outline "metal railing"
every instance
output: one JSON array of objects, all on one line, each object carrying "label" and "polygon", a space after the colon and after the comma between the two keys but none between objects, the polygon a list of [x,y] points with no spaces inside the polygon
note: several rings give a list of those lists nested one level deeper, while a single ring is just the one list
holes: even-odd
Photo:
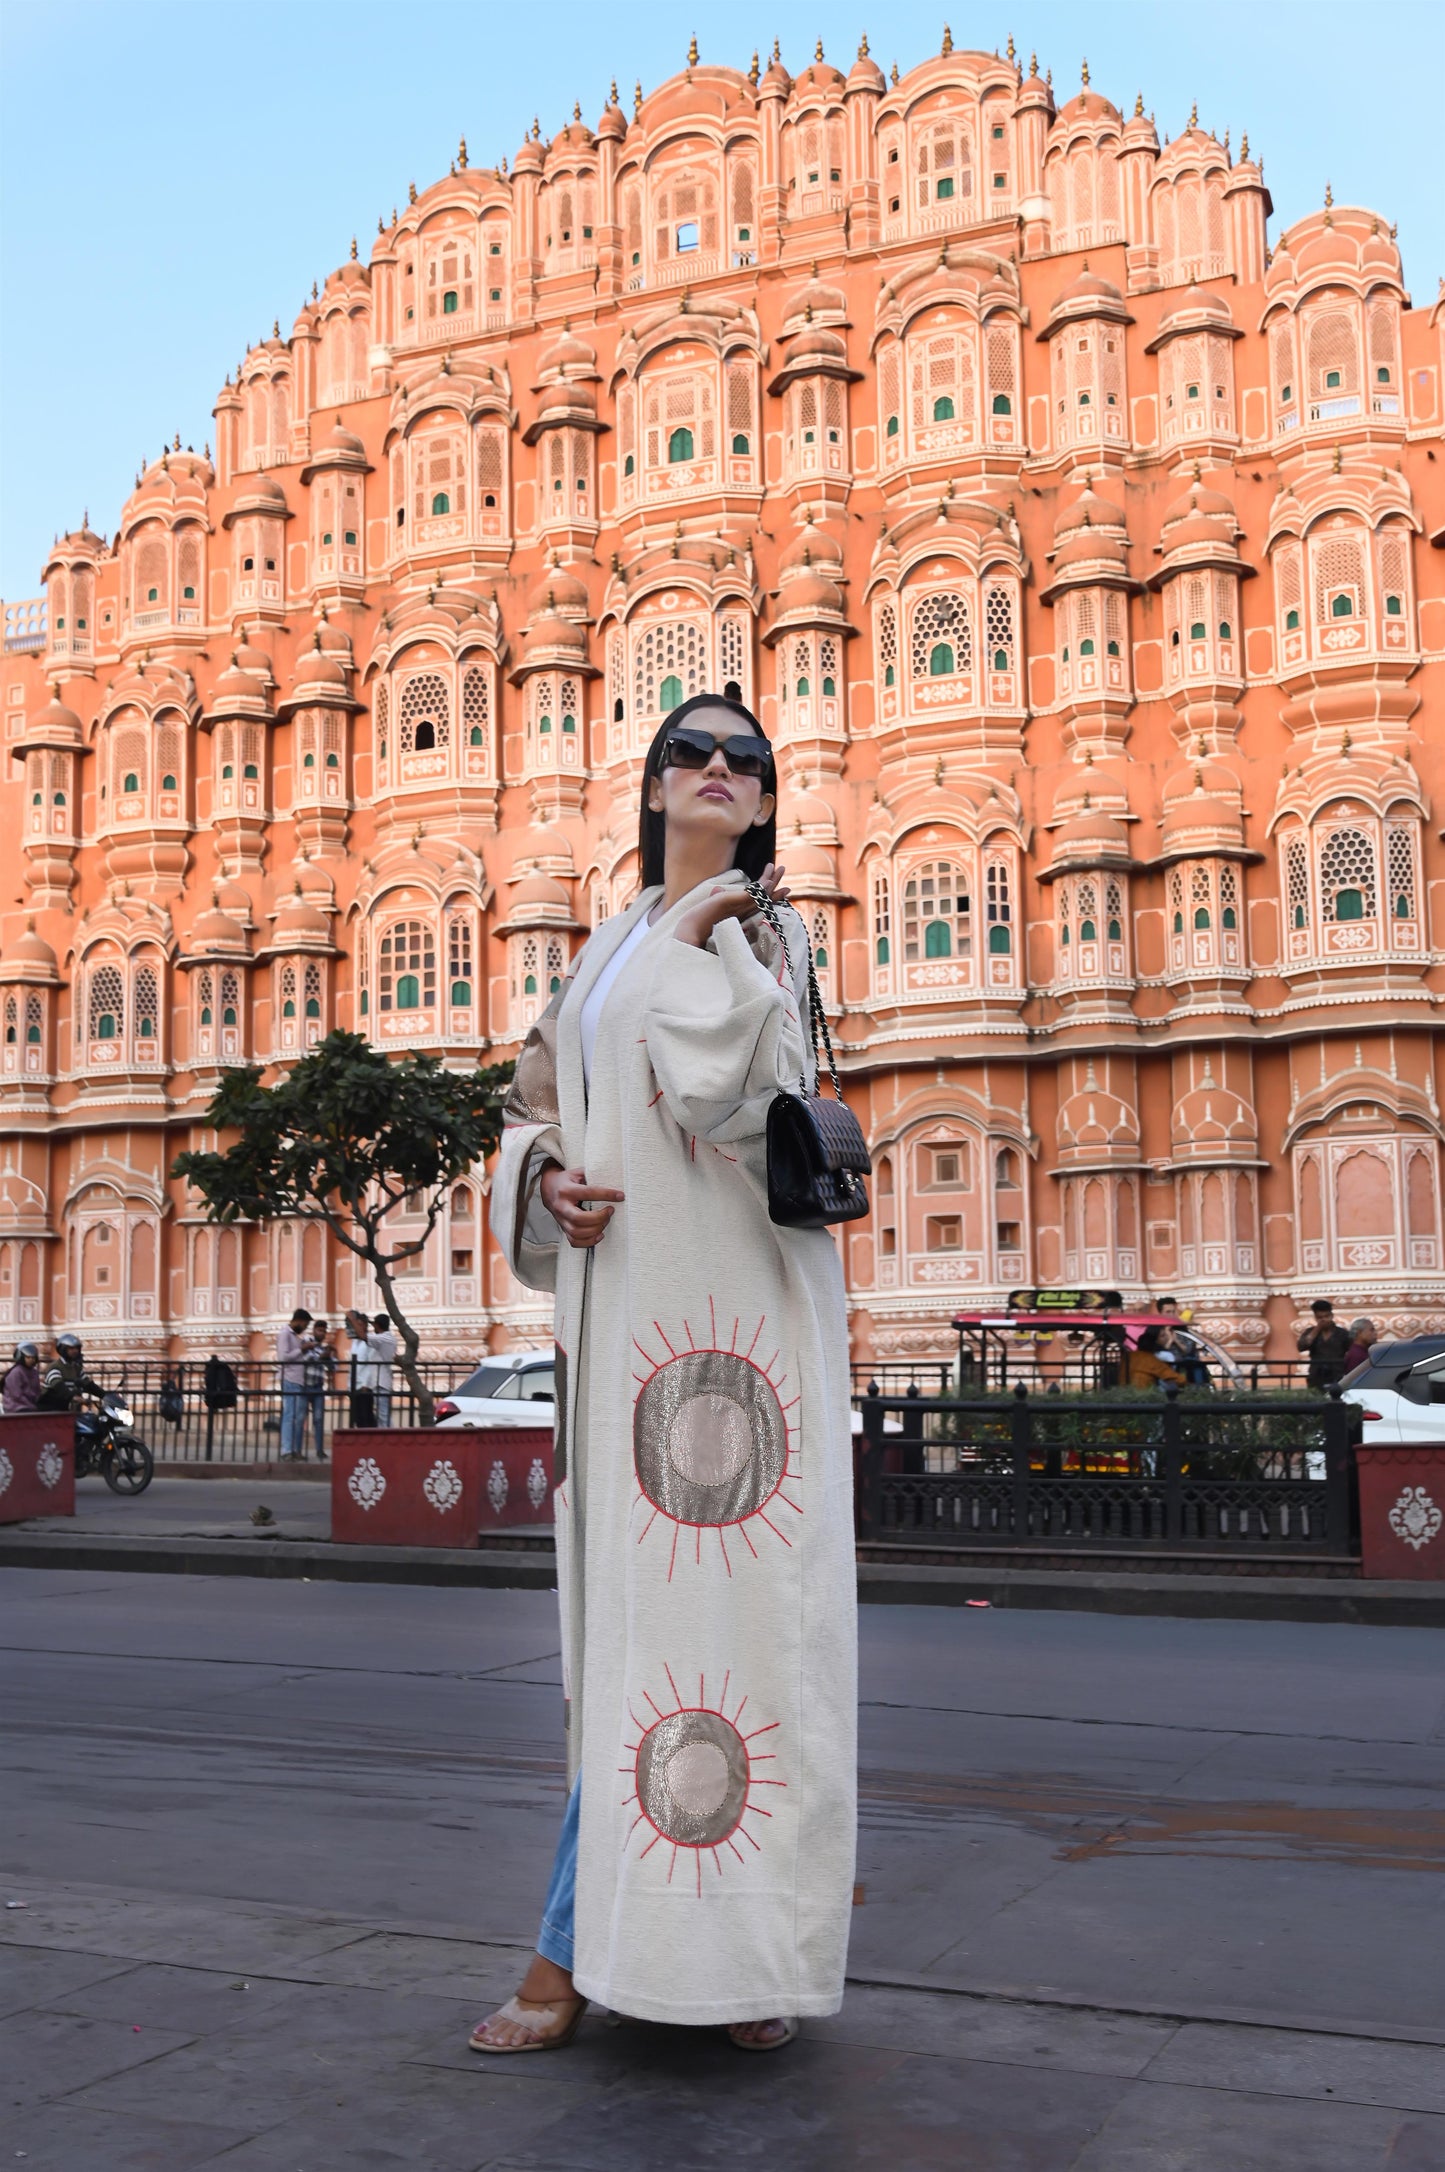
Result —
[{"label": "metal railing", "polygon": [[[276,1361],[226,1359],[238,1383],[236,1402],[232,1407],[208,1405],[205,1390],[206,1359],[113,1361],[98,1356],[90,1371],[102,1388],[125,1395],[134,1413],[136,1428],[161,1462],[215,1462],[250,1465],[276,1460],[281,1446],[282,1390]],[[353,1423],[353,1382],[349,1361],[341,1358],[322,1397],[323,1437],[327,1442],[337,1426]],[[475,1369],[477,1360],[421,1360],[418,1369],[431,1392],[437,1396],[461,1384]],[[419,1423],[415,1397],[398,1364],[394,1365],[388,1424],[409,1428]],[[167,1388],[180,1390],[180,1417],[165,1417],[160,1402]],[[303,1446],[309,1456],[315,1452],[314,1420],[308,1411]]]},{"label": "metal railing", "polygon": [[[1358,1413],[1336,1397],[1192,1397],[1175,1390],[1106,1397],[1037,1396],[1022,1387],[989,1399],[868,1394],[856,1399],[864,1422],[858,1469],[858,1536],[865,1540],[924,1546],[1063,1551],[1349,1557],[1356,1549],[1352,1446],[1359,1433]],[[884,1434],[885,1415],[899,1421],[903,1432]]]},{"label": "metal railing", "polygon": [[[886,1391],[896,1383],[900,1393],[916,1385],[920,1393],[931,1396],[948,1394],[957,1383],[965,1396],[1022,1384],[1034,1392],[1060,1392],[1072,1395],[1106,1393],[1123,1384],[1119,1379],[1101,1377],[1097,1350],[1057,1359],[1040,1357],[1031,1349],[1006,1351],[1003,1369],[991,1364],[987,1380],[976,1365],[966,1371],[960,1384],[956,1358],[942,1357],[851,1363],[850,1374],[854,1395],[864,1394],[872,1382]],[[1279,1390],[1302,1391],[1307,1388],[1308,1359],[1303,1357],[1241,1361],[1242,1382],[1238,1388],[1218,1370],[1212,1373],[1212,1387],[1220,1394],[1269,1393]]]}]

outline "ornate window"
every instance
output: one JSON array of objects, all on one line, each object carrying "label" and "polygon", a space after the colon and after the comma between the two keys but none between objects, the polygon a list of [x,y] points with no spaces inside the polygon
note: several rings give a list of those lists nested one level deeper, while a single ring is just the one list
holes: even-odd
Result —
[{"label": "ornate window", "polygon": [[91,1042],[117,1042],[123,1039],[125,1019],[124,982],[119,966],[106,964],[91,969],[88,988],[89,1034]]},{"label": "ornate window", "polygon": [[377,979],[378,1005],[380,1013],[406,1013],[432,1009],[436,1000],[436,964],[434,940],[430,925],[417,919],[394,924],[383,935],[379,946]]},{"label": "ornate window", "polygon": [[[156,968],[147,963],[136,967],[133,984],[134,1030],[138,1053],[142,1053],[139,1044],[156,1042],[159,1038],[159,1009],[158,976]],[[153,1059],[155,1051],[147,1048],[143,1053]]]},{"label": "ornate window", "polygon": [[971,671],[971,635],[967,603],[963,596],[949,592],[932,592],[922,597],[913,607],[910,655],[913,680],[953,676]]},{"label": "ornate window", "polygon": [[1360,353],[1359,328],[1353,309],[1325,308],[1304,321],[1304,342],[1310,421],[1331,421],[1360,410]]},{"label": "ornate window", "polygon": [[1373,840],[1360,829],[1345,827],[1326,832],[1320,851],[1320,886],[1322,917],[1327,924],[1374,920],[1377,916],[1376,856]]},{"label": "ornate window", "polygon": [[441,773],[447,767],[445,759],[414,763],[417,756],[442,754],[450,745],[450,708],[447,684],[440,674],[427,672],[414,675],[403,683],[400,692],[398,727],[398,749],[403,765],[403,774],[431,775]]},{"label": "ornate window", "polygon": [[991,854],[986,861],[985,884],[988,953],[993,956],[1009,956],[1013,950],[1012,868],[1008,860]]},{"label": "ornate window", "polygon": [[447,930],[449,1003],[453,1011],[471,1011],[474,1001],[473,931],[471,912],[464,908],[455,908],[448,916]]},{"label": "ornate window", "polygon": [[[716,454],[715,373],[711,366],[698,366],[689,371],[648,379],[641,388],[645,461],[650,489],[672,489],[678,481],[711,481],[711,466]],[[673,467],[688,471],[681,479],[666,473]],[[702,463],[702,472],[694,473],[694,463]]]},{"label": "ornate window", "polygon": [[751,679],[750,664],[750,621],[741,617],[725,616],[718,621],[718,644],[719,672],[725,697],[744,702]]},{"label": "ornate window", "polygon": [[1295,955],[1310,948],[1310,889],[1308,851],[1304,833],[1296,831],[1287,834],[1282,841],[1285,880],[1284,885],[1287,929],[1292,939],[1289,947]]},{"label": "ornate window", "polygon": [[466,750],[467,774],[485,774],[490,767],[489,686],[487,668],[480,664],[472,664],[465,669],[462,682],[461,719],[463,744]]},{"label": "ornate window", "polygon": [[[994,581],[986,587],[984,598],[985,637],[990,672],[996,679],[1013,674],[1016,668],[1014,597],[1010,587]],[[1010,689],[1001,695],[996,690],[995,698],[1012,698]]]},{"label": "ornate window", "polygon": [[[895,688],[897,683],[898,645],[897,613],[893,601],[885,601],[879,606],[876,619],[877,666],[880,688],[886,690]],[[892,706],[885,702],[885,711]]]},{"label": "ornate window", "polygon": [[705,628],[695,621],[644,621],[633,633],[634,725],[659,717],[705,689],[707,673]]},{"label": "ornate window", "polygon": [[872,911],[873,961],[876,968],[887,968],[891,962],[891,889],[888,865],[880,860],[875,867],[872,883]]},{"label": "ornate window", "polygon": [[[940,205],[958,204],[954,217],[967,217],[966,207],[974,192],[972,135],[968,127],[959,120],[943,120],[924,125],[917,134],[914,146],[915,202],[918,213],[927,214]],[[920,222],[925,228],[942,223],[937,217],[924,217]]]},{"label": "ornate window", "polygon": [[973,437],[976,408],[976,331],[972,326],[912,337],[908,343],[910,387],[910,424],[912,448],[921,454],[950,452]]},{"label": "ornate window", "polygon": [[972,954],[972,902],[962,887],[963,878],[954,863],[943,860],[926,863],[910,873],[904,884],[902,918],[904,963],[945,958],[969,958]]}]

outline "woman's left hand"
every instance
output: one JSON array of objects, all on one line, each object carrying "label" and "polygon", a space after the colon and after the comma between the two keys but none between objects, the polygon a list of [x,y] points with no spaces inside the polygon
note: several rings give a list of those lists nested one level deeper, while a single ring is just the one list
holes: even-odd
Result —
[{"label": "woman's left hand", "polygon": [[[729,917],[741,920],[752,918],[758,910],[748,890],[719,886],[679,921],[675,933],[677,939],[696,947],[705,947],[715,927]],[[758,886],[777,904],[787,904],[791,900],[784,879],[785,870],[781,863],[769,863],[758,879]]]}]

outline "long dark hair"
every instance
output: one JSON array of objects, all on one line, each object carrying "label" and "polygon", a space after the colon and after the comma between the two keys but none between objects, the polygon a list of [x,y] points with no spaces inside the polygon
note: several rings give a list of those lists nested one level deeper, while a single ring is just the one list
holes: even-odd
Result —
[{"label": "long dark hair", "polygon": [[[666,816],[649,807],[651,781],[660,773],[662,755],[669,733],[692,713],[706,709],[727,711],[767,744],[758,719],[741,701],[708,692],[692,697],[669,713],[655,734],[646,757],[642,779],[638,853],[641,888],[660,886],[664,881]],[[775,806],[765,823],[752,826],[738,839],[733,865],[755,880],[776,857],[776,774],[770,751],[771,776],[764,780],[764,789],[773,791]]]}]

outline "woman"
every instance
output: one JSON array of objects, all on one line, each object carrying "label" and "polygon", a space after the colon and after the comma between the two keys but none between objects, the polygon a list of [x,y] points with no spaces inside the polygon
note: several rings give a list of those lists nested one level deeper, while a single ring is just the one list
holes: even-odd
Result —
[{"label": "woman", "polygon": [[32,1342],[23,1342],[16,1347],[14,1364],[5,1375],[0,1395],[6,1415],[25,1414],[36,1410],[40,1399],[41,1383],[38,1346]]},{"label": "woman", "polygon": [[1155,1324],[1142,1330],[1128,1360],[1126,1385],[1130,1388],[1155,1388],[1168,1384],[1185,1385],[1186,1375],[1161,1355],[1162,1329]]},{"label": "woman", "polygon": [[1378,1331],[1373,1321],[1366,1316],[1353,1321],[1349,1329],[1350,1343],[1344,1359],[1345,1374],[1349,1373],[1366,1362],[1374,1345],[1378,1339]]},{"label": "woman", "polygon": [[[514,1998],[471,2037],[479,2052],[550,2049],[570,2039],[589,1999],[658,2023],[725,2024],[740,2049],[773,2050],[796,2035],[796,2016],[832,2014],[841,2003],[854,1862],[856,1645],[848,1356],[842,1270],[830,1232],[781,1229],[768,1220],[764,1128],[773,1094],[814,1075],[806,1034],[806,938],[774,865],[776,779],[771,750],[751,712],[718,696],[700,696],[673,711],[652,741],[642,776],[639,897],[596,929],[525,1045],[514,1080],[490,1210],[499,1243],[522,1282],[555,1290],[558,1388],[555,1503],[571,1794],[536,1957]],[[750,874],[780,906],[794,973],[744,887]]]}]

